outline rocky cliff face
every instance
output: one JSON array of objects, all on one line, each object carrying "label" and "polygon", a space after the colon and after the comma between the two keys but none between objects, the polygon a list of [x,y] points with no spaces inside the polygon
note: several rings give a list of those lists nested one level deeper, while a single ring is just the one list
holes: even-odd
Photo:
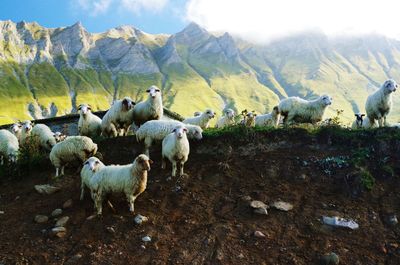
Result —
[{"label": "rocky cliff face", "polygon": [[[122,26],[97,34],[90,33],[79,23],[63,28],[48,29],[35,23],[0,21],[0,99],[5,107],[0,108],[0,123],[11,122],[15,119],[37,118],[74,112],[78,103],[88,102],[96,109],[107,109],[113,99],[128,95],[137,100],[143,99],[147,87],[153,84],[162,87],[164,104],[173,110],[185,115],[210,107],[220,113],[225,106],[239,111],[247,107],[260,112],[268,112],[282,97],[293,96],[312,97],[322,93],[329,93],[334,97],[334,103],[327,114],[332,115],[335,109],[345,109],[344,120],[351,121],[354,112],[363,111],[367,95],[376,89],[388,77],[400,80],[400,42],[377,35],[360,37],[331,39],[319,33],[307,33],[275,41],[266,45],[256,45],[234,38],[229,34],[215,35],[193,23],[174,35],[151,35],[130,26]],[[395,107],[391,117],[392,122],[400,119],[400,108],[395,94]]]}]

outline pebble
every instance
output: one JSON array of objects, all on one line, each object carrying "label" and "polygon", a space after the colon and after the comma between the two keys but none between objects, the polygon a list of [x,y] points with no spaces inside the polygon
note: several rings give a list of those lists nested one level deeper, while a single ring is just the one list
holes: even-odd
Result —
[{"label": "pebble", "polygon": [[54,210],[51,214],[52,217],[56,217],[61,215],[62,213],[62,209],[58,208]]},{"label": "pebble", "polygon": [[143,222],[147,222],[148,221],[148,217],[147,217],[139,214],[135,216],[134,221],[135,223],[139,225],[143,223]]},{"label": "pebble", "polygon": [[107,227],[106,230],[111,233],[115,233],[115,229],[112,227]]},{"label": "pebble", "polygon": [[55,225],[55,227],[63,227],[68,223],[69,219],[69,217],[67,216],[65,216],[63,217],[58,220],[57,221]]},{"label": "pebble", "polygon": [[250,207],[257,209],[258,208],[263,208],[267,209],[268,208],[268,204],[267,206],[264,202],[260,201],[254,200],[250,202]]},{"label": "pebble", "polygon": [[48,217],[44,215],[36,215],[34,219],[35,222],[38,223],[46,223],[48,221]]},{"label": "pebble", "polygon": [[4,211],[0,211],[0,214],[4,214],[5,212]]},{"label": "pebble", "polygon": [[273,207],[279,210],[285,211],[289,211],[293,209],[293,205],[289,203],[281,201],[276,201],[271,204],[271,207]]},{"label": "pebble", "polygon": [[65,227],[56,227],[52,229],[51,230],[51,234],[54,236],[61,238],[65,236],[66,235],[66,231],[67,231]]},{"label": "pebble", "polygon": [[141,247],[142,249],[146,249],[145,245],[141,245]]},{"label": "pebble", "polygon": [[394,225],[393,226],[398,224],[398,220],[396,215],[391,215],[393,216],[389,216],[388,221],[390,225]]},{"label": "pebble", "polygon": [[82,255],[81,254],[77,254],[73,256],[67,260],[65,264],[67,265],[72,264],[70,265],[74,264],[78,264],[78,262],[82,257]]},{"label": "pebble", "polygon": [[85,219],[87,220],[92,220],[93,219],[98,215],[94,214],[92,215],[90,215],[90,216]]},{"label": "pebble", "polygon": [[65,209],[70,208],[71,207],[73,203],[72,199],[68,199],[68,200],[64,202],[63,207]]},{"label": "pebble", "polygon": [[60,188],[58,187],[52,186],[48,184],[43,184],[45,185],[35,185],[34,187],[37,192],[41,194],[52,194],[60,190]]},{"label": "pebble", "polygon": [[251,201],[251,197],[247,195],[246,196],[242,196],[241,199],[244,201]]},{"label": "pebble", "polygon": [[260,231],[255,231],[254,234],[255,237],[260,238],[265,238],[266,237],[265,234],[264,234]]},{"label": "pebble", "polygon": [[151,237],[149,236],[144,236],[142,239],[143,242],[151,242]]},{"label": "pebble", "polygon": [[320,264],[325,265],[338,265],[339,263],[339,256],[335,253],[333,252],[329,254],[323,256],[321,260],[323,262]]},{"label": "pebble", "polygon": [[263,215],[268,215],[268,213],[267,209],[263,208],[256,208],[258,209],[254,209],[254,213],[260,214]]}]

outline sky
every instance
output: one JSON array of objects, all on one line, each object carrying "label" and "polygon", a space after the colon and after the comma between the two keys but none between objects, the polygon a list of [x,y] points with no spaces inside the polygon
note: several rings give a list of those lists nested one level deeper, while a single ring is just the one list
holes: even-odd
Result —
[{"label": "sky", "polygon": [[0,20],[27,21],[35,21],[46,27],[56,27],[72,25],[79,20],[89,32],[102,32],[108,29],[122,25],[131,25],[149,33],[166,33],[170,34],[178,32],[191,22],[195,22],[211,31],[226,31],[250,40],[263,42],[276,38],[309,30],[321,31],[329,35],[377,33],[400,39],[400,1],[396,0],[252,0],[18,0],[1,0]]}]

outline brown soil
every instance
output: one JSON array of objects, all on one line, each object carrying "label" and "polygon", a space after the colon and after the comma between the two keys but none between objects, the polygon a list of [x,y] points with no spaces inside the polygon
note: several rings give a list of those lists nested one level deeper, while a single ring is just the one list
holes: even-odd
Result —
[{"label": "brown soil", "polygon": [[[238,143],[226,137],[215,137],[192,143],[190,157],[185,169],[187,176],[180,180],[166,181],[171,169],[163,172],[160,167],[160,147],[155,148],[151,154],[154,161],[150,172],[147,189],[135,202],[135,212],[149,217],[149,222],[136,226],[123,196],[113,196],[109,198],[117,213],[105,204],[102,217],[86,220],[94,213],[93,204],[87,193],[83,202],[79,201],[80,189],[80,180],[75,168],[66,169],[67,175],[57,182],[50,180],[55,170],[49,165],[22,178],[2,180],[0,187],[0,219],[0,264],[308,264],[318,264],[322,254],[334,252],[340,256],[340,264],[400,264],[400,226],[389,226],[386,221],[387,217],[400,211],[400,185],[398,177],[380,178],[371,192],[363,192],[355,196],[353,184],[344,181],[345,177],[353,174],[355,169],[350,166],[337,169],[329,177],[317,163],[302,161],[318,161],[331,156],[350,155],[349,146],[332,145],[331,139],[294,134],[289,137],[258,133],[251,140]],[[132,136],[102,141],[99,145],[105,164],[116,163],[123,164],[131,162],[141,149]],[[56,223],[52,218],[46,224],[38,224],[33,221],[36,214],[48,215],[70,198],[74,201],[72,207],[64,210],[63,214],[70,217],[65,238],[52,237],[48,232]],[[270,209],[268,217],[253,213],[245,196],[268,203],[279,199],[294,204],[294,210],[287,212]],[[332,228],[322,224],[320,220],[323,215],[348,217],[356,220],[361,227],[357,230]],[[40,195],[33,189],[33,185],[49,183],[62,187],[62,191],[49,195]],[[265,234],[265,239],[253,236],[256,229]],[[148,234],[153,241],[145,244],[140,239]],[[389,155],[391,160],[398,161],[398,152]]]}]

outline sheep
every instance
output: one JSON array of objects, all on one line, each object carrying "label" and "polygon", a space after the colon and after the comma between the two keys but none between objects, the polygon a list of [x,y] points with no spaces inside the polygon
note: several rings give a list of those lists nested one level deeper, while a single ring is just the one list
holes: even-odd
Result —
[{"label": "sheep", "polygon": [[327,107],[332,104],[332,98],[328,95],[323,95],[318,98],[310,101],[302,99],[298,97],[291,97],[281,100],[278,106],[279,111],[284,118],[283,121],[286,125],[293,122],[306,123],[310,123],[314,124],[318,122],[322,121],[324,113]]},{"label": "sheep", "polygon": [[132,112],[133,117],[133,121],[135,126],[139,127],[147,121],[152,120],[160,120],[163,115],[163,105],[162,101],[161,92],[159,88],[153,85],[146,90],[149,94],[148,100],[141,102],[137,103]]},{"label": "sheep", "polygon": [[23,145],[25,144],[30,135],[33,128],[33,123],[31,121],[27,120],[22,123],[22,129],[20,139],[20,144]]},{"label": "sheep", "polygon": [[223,128],[228,126],[236,124],[235,123],[235,119],[234,121],[235,116],[235,112],[231,109],[227,109],[224,113],[225,115],[220,118],[217,122],[215,127],[218,128]]},{"label": "sheep", "polygon": [[132,116],[132,111],[135,104],[129,97],[125,97],[124,99],[115,101],[114,103],[104,116],[101,123],[101,132],[103,136],[108,137],[114,137],[118,136],[120,130],[122,130],[122,133],[125,134],[127,133],[129,128],[133,121]]},{"label": "sheep", "polygon": [[44,124],[36,124],[33,128],[31,132],[30,138],[32,139],[37,146],[46,150],[50,151],[52,148],[56,143],[55,135],[54,134],[49,127]]},{"label": "sheep", "polygon": [[89,157],[83,164],[83,166],[80,173],[81,179],[81,191],[80,200],[83,200],[85,187],[91,188],[90,187],[90,181],[93,175],[105,166],[97,157]]},{"label": "sheep", "polygon": [[17,137],[9,131],[5,129],[1,129],[0,132],[0,147],[1,165],[5,164],[4,163],[4,158],[13,163],[15,163],[17,159],[19,149],[19,145]]},{"label": "sheep", "polygon": [[60,142],[66,139],[67,136],[62,133],[58,131],[54,133],[54,137],[56,141],[56,143]]},{"label": "sheep", "polygon": [[356,113],[355,115],[356,119],[352,124],[351,128],[354,129],[364,128],[363,127],[364,118],[365,114],[360,113]]},{"label": "sheep", "polygon": [[165,159],[167,158],[172,164],[172,177],[176,177],[177,166],[177,162],[180,166],[180,176],[183,176],[184,172],[184,164],[188,159],[190,148],[186,133],[187,133],[188,129],[180,124],[173,129],[171,133],[166,136],[162,142],[162,169],[166,169],[166,163]]},{"label": "sheep", "polygon": [[215,115],[214,111],[210,109],[206,109],[205,112],[201,113],[199,116],[191,117],[187,118],[183,120],[183,123],[188,124],[197,125],[201,127],[203,129],[207,129],[209,126],[209,122],[213,117],[214,119]]},{"label": "sheep", "polygon": [[13,123],[15,124],[11,125],[10,130],[17,138],[20,142],[22,131],[22,127],[23,127],[21,123],[17,122],[19,123]]},{"label": "sheep", "polygon": [[193,139],[202,140],[202,130],[199,126],[195,125],[186,124],[186,125],[181,122],[173,120],[153,120],[145,123],[135,132],[137,141],[140,142],[144,142],[144,154],[149,155],[149,149],[153,142],[154,141],[161,141],[169,134],[170,134],[173,129],[179,125],[184,126],[188,129],[187,135],[189,139]]},{"label": "sheep", "polygon": [[88,157],[93,156],[97,151],[97,146],[89,137],[83,136],[69,136],[63,141],[56,144],[52,149],[49,156],[51,163],[55,166],[56,170],[56,178],[60,176],[59,173],[59,169],[61,169],[61,175],[64,175],[64,168],[66,164],[75,160],[85,161]]},{"label": "sheep", "polygon": [[270,113],[256,116],[255,121],[255,125],[258,126],[269,126],[278,127],[280,120],[281,115],[280,114],[278,106],[274,106],[272,112]]},{"label": "sheep", "polygon": [[398,87],[397,83],[393,79],[389,79],[384,82],[379,90],[368,96],[365,107],[367,116],[373,125],[377,119],[378,123],[378,127],[382,127],[387,125],[386,118],[390,112],[392,107],[392,92],[395,92]]},{"label": "sheep", "polygon": [[243,110],[241,114],[243,117],[243,118],[240,123],[242,125],[248,127],[254,127],[255,125],[255,120],[257,116],[257,115],[254,110],[249,112],[248,112],[247,109]]},{"label": "sheep", "polygon": [[132,164],[124,165],[114,165],[106,166],[96,172],[90,180],[89,185],[98,216],[102,214],[102,203],[106,194],[120,192],[124,193],[129,203],[129,208],[130,212],[134,213],[134,203],[137,197],[146,189],[148,172],[151,168],[150,165],[153,161],[143,154],[139,154],[133,162]]},{"label": "sheep", "polygon": [[79,135],[91,137],[91,138],[99,136],[101,133],[101,126],[102,120],[91,112],[91,106],[87,104],[80,104],[78,108],[80,116],[78,123],[78,129]]}]

